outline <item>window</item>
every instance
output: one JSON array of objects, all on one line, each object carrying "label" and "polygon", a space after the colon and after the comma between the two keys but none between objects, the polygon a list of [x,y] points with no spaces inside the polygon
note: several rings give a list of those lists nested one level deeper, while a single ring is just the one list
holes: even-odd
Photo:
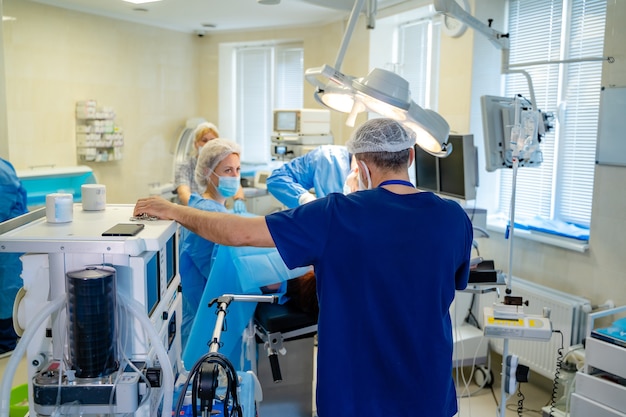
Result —
[{"label": "window", "polygon": [[410,84],[412,100],[422,107],[436,109],[436,95],[434,91],[438,83],[438,66],[440,31],[439,21],[435,22],[430,18],[420,19],[420,20],[403,24],[398,27],[399,43],[399,59],[398,74],[404,77]]},{"label": "window", "polygon": [[437,106],[437,91],[439,68],[440,20],[434,18],[434,10],[431,5],[377,20],[376,29],[371,32],[370,37],[371,45],[370,68],[380,67],[394,72],[405,78],[409,83],[412,100],[420,106],[436,110]]},{"label": "window", "polygon": [[266,163],[270,161],[270,137],[272,133],[272,113],[275,108],[301,108],[303,104],[303,90],[304,78],[303,49],[301,45],[280,45],[278,46],[242,46],[234,48],[235,62],[235,96],[234,109],[236,140],[242,147],[242,161],[250,163]]},{"label": "window", "polygon": [[[519,168],[516,185],[516,218],[539,218],[553,222],[564,222],[586,227],[590,226],[601,79],[601,61],[584,61],[584,57],[602,57],[606,12],[606,0],[509,0],[509,14],[508,21],[511,44],[510,65],[528,63],[536,61],[581,59],[581,62],[564,64],[536,65],[521,67],[531,75],[538,108],[556,114],[555,128],[545,136],[542,142],[543,163],[537,168]],[[508,218],[512,189],[512,170],[503,169],[498,171],[500,176],[499,211]],[[505,76],[505,95],[510,97],[519,93],[529,98],[528,86],[524,77],[520,75],[510,74]]]}]

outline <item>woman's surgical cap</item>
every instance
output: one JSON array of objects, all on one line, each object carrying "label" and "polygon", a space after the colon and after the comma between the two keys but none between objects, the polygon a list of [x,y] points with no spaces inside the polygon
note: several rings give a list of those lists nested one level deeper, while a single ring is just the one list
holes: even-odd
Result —
[{"label": "woman's surgical cap", "polygon": [[197,135],[201,132],[205,130],[209,130],[213,131],[216,136],[218,137],[220,136],[218,128],[212,123],[208,122],[202,122],[195,128],[193,134],[193,138],[197,140],[198,139]]},{"label": "woman's surgical cap", "polygon": [[241,155],[241,147],[235,142],[229,139],[217,138],[208,142],[203,146],[198,158],[195,173],[195,178],[197,183],[201,189],[205,189],[208,183],[208,177],[215,169],[219,163],[231,154]]},{"label": "woman's surgical cap", "polygon": [[416,142],[416,136],[414,132],[404,128],[400,123],[392,119],[386,118],[377,118],[369,120],[360,126],[353,134],[346,144],[348,151],[352,154],[356,154],[368,152],[398,152],[413,147]]}]

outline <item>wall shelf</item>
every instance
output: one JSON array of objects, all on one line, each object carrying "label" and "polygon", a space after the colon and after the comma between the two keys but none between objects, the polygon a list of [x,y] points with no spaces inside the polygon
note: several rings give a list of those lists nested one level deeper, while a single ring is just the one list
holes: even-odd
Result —
[{"label": "wall shelf", "polygon": [[85,100],[77,102],[76,107],[76,138],[77,154],[79,162],[104,162],[121,160],[123,155],[122,151],[124,143],[124,139],[122,129],[115,122],[116,115],[112,108],[98,106],[96,100]]}]

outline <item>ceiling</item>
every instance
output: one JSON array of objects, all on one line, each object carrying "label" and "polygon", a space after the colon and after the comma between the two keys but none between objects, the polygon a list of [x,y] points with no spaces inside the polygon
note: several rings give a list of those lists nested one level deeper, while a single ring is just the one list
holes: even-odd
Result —
[{"label": "ceiling", "polygon": [[[221,31],[302,26],[326,23],[347,18],[349,15],[355,0],[282,0],[278,5],[263,5],[254,0],[163,0],[156,2],[140,4],[129,3],[121,0],[31,0],[37,2],[52,6],[155,26],[178,31],[191,33]],[[377,0],[379,9],[385,5],[400,3],[405,0]]]}]

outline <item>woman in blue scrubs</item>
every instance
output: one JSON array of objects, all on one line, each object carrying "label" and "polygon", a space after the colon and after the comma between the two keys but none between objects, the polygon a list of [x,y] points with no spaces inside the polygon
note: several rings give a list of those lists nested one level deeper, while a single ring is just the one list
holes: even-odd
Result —
[{"label": "woman in blue scrubs", "polygon": [[[203,211],[226,212],[225,203],[226,199],[235,195],[240,188],[240,156],[241,150],[238,144],[230,140],[217,138],[206,143],[202,148],[199,154],[195,171],[195,180],[200,188],[205,190],[201,193],[191,193],[188,202],[189,206]],[[183,307],[182,336],[183,348],[186,343],[195,316],[211,269],[215,244],[211,241],[203,238],[183,227],[180,232],[181,239],[180,248],[180,260],[179,269],[181,277],[183,293]]]}]

